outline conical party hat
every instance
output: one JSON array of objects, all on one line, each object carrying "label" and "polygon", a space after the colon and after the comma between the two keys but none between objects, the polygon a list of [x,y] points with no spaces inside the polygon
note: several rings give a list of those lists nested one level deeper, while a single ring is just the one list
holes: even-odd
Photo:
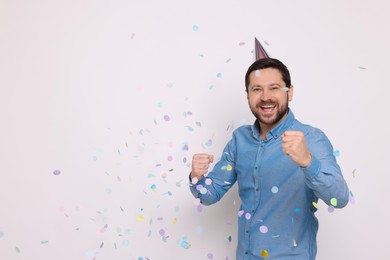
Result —
[{"label": "conical party hat", "polygon": [[262,59],[265,58],[269,58],[269,56],[265,50],[256,37],[255,38],[255,56],[256,60]]}]

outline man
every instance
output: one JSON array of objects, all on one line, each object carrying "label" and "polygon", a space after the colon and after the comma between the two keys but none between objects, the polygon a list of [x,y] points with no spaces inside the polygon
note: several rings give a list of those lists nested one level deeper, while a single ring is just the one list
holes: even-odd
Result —
[{"label": "man", "polygon": [[318,199],[333,207],[342,208],[348,203],[349,191],[333,153],[333,147],[324,133],[319,129],[300,123],[295,117],[288,105],[293,96],[293,87],[287,67],[279,60],[266,57],[256,61],[249,67],[245,76],[246,89],[249,106],[257,121],[252,125],[242,126],[235,130],[232,138],[225,147],[220,160],[208,174],[209,165],[214,159],[213,155],[201,153],[193,155],[190,189],[194,196],[200,199],[202,204],[209,205],[218,201],[232,186],[237,181],[242,204],[238,216],[238,242],[236,256],[236,260],[274,259],[313,260],[316,255],[316,236],[318,229],[318,222],[315,215]]}]

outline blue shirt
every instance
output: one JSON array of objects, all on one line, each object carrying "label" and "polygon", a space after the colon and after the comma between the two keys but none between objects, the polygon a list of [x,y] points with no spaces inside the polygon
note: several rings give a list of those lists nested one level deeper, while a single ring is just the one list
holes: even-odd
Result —
[{"label": "blue shirt", "polygon": [[[252,125],[242,126],[235,130],[231,139],[226,146],[220,159],[209,174],[195,185],[190,184],[190,188],[193,195],[201,200],[202,205],[209,205],[217,202],[237,181],[241,205],[238,214],[238,241],[236,255],[236,260],[275,259],[310,260],[315,259],[317,249],[316,242],[316,237],[318,229],[318,221],[315,215],[317,202],[319,198],[329,205],[336,208],[344,207],[348,203],[349,191],[333,153],[333,147],[324,133],[319,129],[303,124],[296,120],[290,109],[287,116],[279,125],[266,134],[266,140],[261,139],[258,120]],[[312,161],[308,167],[303,168],[294,163],[287,155],[283,153],[281,135],[287,130],[300,131],[304,133],[307,146],[312,156]]]}]

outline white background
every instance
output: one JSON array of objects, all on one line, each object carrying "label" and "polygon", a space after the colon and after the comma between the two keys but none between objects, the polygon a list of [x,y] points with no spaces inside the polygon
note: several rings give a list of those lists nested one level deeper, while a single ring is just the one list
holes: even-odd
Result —
[{"label": "white background", "polygon": [[188,188],[189,163],[194,152],[209,152],[218,157],[236,126],[254,121],[247,106],[244,88],[244,73],[253,60],[254,36],[258,38],[270,55],[283,61],[290,69],[295,90],[291,107],[299,120],[322,129],[340,153],[338,159],[356,202],[330,214],[324,202],[319,204],[318,259],[388,259],[389,211],[387,207],[389,192],[389,132],[388,119],[390,40],[388,11],[390,7],[388,0],[356,1],[287,0],[269,1],[167,1],[37,0],[0,0],[0,259],[212,259],[234,259],[237,235],[236,219],[240,201],[235,186],[218,204],[200,209],[196,206]]}]

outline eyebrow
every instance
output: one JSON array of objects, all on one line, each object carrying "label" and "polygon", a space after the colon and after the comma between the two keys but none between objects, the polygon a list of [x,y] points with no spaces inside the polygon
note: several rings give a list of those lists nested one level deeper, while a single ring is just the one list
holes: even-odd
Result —
[{"label": "eyebrow", "polygon": [[[275,86],[282,87],[280,84],[276,83],[272,83],[266,86],[271,87]],[[264,87],[261,85],[255,84],[257,85],[254,85],[250,86],[250,89],[252,89],[256,87]]]}]

